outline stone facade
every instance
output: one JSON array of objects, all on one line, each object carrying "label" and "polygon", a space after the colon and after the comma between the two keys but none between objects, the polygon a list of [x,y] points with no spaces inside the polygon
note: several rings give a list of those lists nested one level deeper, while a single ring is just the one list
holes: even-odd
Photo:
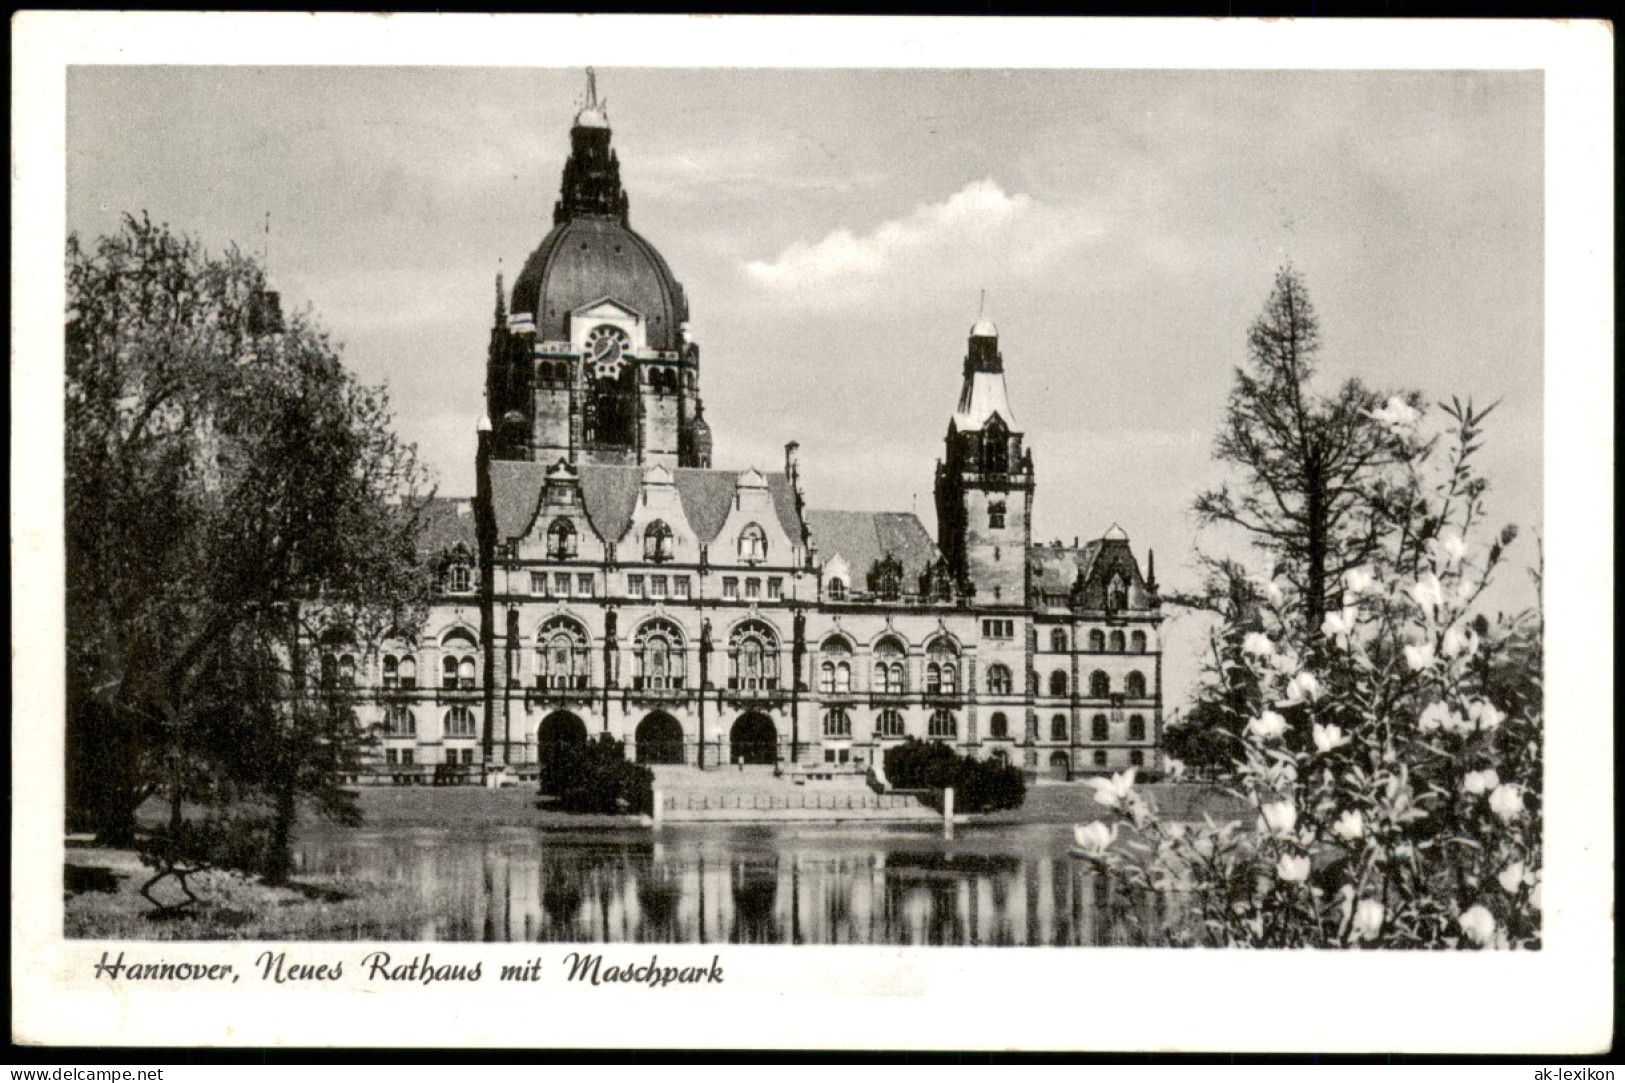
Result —
[{"label": "stone facade", "polygon": [[1144,575],[1121,529],[1080,546],[1033,545],[1030,532],[1037,471],[1009,405],[996,328],[981,319],[969,335],[962,390],[936,471],[937,539],[911,514],[809,510],[792,442],[781,474],[714,469],[699,390],[699,348],[688,336],[686,297],[660,255],[631,229],[606,115],[592,99],[577,117],[554,225],[506,298],[500,280],[486,376],[491,419],[480,423],[476,497],[434,502],[426,543],[434,550],[441,589],[421,635],[385,645],[370,658],[335,655],[329,665],[355,675],[364,723],[378,726],[387,763],[535,765],[554,742],[609,732],[639,761],[710,766],[740,762],[868,765],[905,737],[946,741],[967,754],[1002,758],[1037,774],[1064,778],[1137,764],[1156,771],[1162,723],[1160,611],[1153,574]]}]

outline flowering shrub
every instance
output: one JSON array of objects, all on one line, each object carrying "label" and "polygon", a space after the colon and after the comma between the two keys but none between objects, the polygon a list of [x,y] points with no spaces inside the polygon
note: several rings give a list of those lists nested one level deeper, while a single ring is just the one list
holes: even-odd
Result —
[{"label": "flowering shrub", "polygon": [[1239,946],[1540,947],[1542,784],[1542,628],[1539,612],[1489,619],[1475,606],[1516,532],[1511,526],[1482,541],[1484,481],[1471,468],[1484,414],[1455,402],[1439,410],[1449,424],[1430,437],[1422,433],[1428,417],[1396,399],[1374,417],[1388,426],[1399,466],[1368,494],[1384,530],[1380,556],[1344,578],[1320,629],[1304,629],[1298,599],[1279,581],[1262,585],[1250,632],[1230,627],[1216,641],[1240,646],[1219,652],[1208,681],[1213,698],[1247,714],[1220,730],[1233,745],[1225,786],[1257,808],[1257,823],[1164,823],[1150,798],[1135,789],[1133,772],[1096,782],[1097,801],[1120,812],[1117,822],[1079,826],[1075,853],[1129,894],[1158,894],[1171,912],[1156,938],[1165,943]]}]

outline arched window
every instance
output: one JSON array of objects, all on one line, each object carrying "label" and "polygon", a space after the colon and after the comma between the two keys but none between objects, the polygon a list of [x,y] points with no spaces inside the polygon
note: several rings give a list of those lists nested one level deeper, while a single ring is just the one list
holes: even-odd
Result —
[{"label": "arched window", "polygon": [[1141,741],[1145,740],[1146,729],[1145,720],[1141,715],[1130,715],[1128,723],[1128,739],[1132,741]]},{"label": "arched window", "polygon": [[926,654],[928,662],[926,670],[927,692],[931,694],[954,695],[957,691],[958,663],[959,657],[957,649],[949,639],[940,636],[927,645]]},{"label": "arched window", "polygon": [[472,568],[467,564],[458,562],[448,565],[445,570],[444,577],[444,589],[450,593],[469,593],[472,589]]},{"label": "arched window", "polygon": [[547,536],[547,554],[550,559],[562,560],[574,558],[577,554],[577,531],[570,519],[557,519],[549,526]]},{"label": "arched window", "polygon": [[1053,653],[1064,653],[1068,650],[1066,632],[1062,629],[1057,628],[1052,630],[1050,634],[1050,648]]},{"label": "arched window", "polygon": [[1052,717],[1051,728],[1051,740],[1064,741],[1069,740],[1069,729],[1067,717],[1061,714],[1057,714]]},{"label": "arched window", "polygon": [[871,691],[889,694],[900,694],[906,691],[905,670],[906,653],[900,643],[887,637],[876,644],[873,650],[874,662]]},{"label": "arched window", "polygon": [[778,685],[778,637],[766,623],[756,620],[746,620],[730,632],[729,649],[732,672],[729,688],[745,690],[775,690]]},{"label": "arched window", "polygon": [[1145,676],[1138,671],[1130,671],[1125,681],[1125,693],[1130,698],[1136,699],[1145,698],[1147,693]]},{"label": "arched window", "polygon": [[1125,651],[1126,647],[1124,633],[1119,630],[1115,630],[1110,633],[1110,648],[1113,653],[1121,653]]},{"label": "arched window", "polygon": [[847,596],[847,586],[845,580],[838,578],[833,578],[828,581],[826,591],[828,598],[833,601],[845,601]]},{"label": "arched window", "polygon": [[1089,691],[1090,697],[1098,699],[1110,697],[1110,680],[1105,672],[1097,670],[1090,675]]},{"label": "arched window", "polygon": [[994,664],[988,667],[987,674],[988,693],[996,695],[1006,695],[1012,692],[1012,678],[1011,671],[1005,666],[1001,664]]},{"label": "arched window", "polygon": [[1105,651],[1106,640],[1103,631],[1099,629],[1091,629],[1088,636],[1089,650],[1095,653],[1100,653]]},{"label": "arched window", "polygon": [[842,708],[832,708],[825,712],[823,734],[827,738],[849,738],[851,734],[851,724],[849,714]]},{"label": "arched window", "polygon": [[1002,712],[995,712],[990,716],[989,730],[990,737],[997,739],[1009,738],[1007,716]]},{"label": "arched window", "polygon": [[902,713],[894,708],[887,708],[878,713],[876,720],[876,736],[881,737],[898,738],[904,736],[904,723]]},{"label": "arched window", "polygon": [[1096,714],[1091,720],[1091,741],[1102,742],[1109,740],[1109,726],[1107,717],[1103,714]]},{"label": "arched window", "polygon": [[851,691],[851,672],[852,648],[845,640],[832,636],[822,644],[821,653],[819,688],[821,692],[828,694],[845,694]]},{"label": "arched window", "polygon": [[989,504],[989,529],[1001,529],[1005,526],[1006,506],[1001,500]]},{"label": "arched window", "polygon": [[474,712],[466,706],[458,705],[450,708],[445,715],[444,736],[448,738],[472,738],[476,736],[476,726]]},{"label": "arched window", "polygon": [[758,524],[750,523],[741,531],[738,541],[738,551],[740,559],[747,562],[757,562],[767,560],[767,540],[765,532]]},{"label": "arched window", "polygon": [[403,705],[396,704],[388,708],[385,713],[383,725],[385,735],[391,737],[414,737],[416,733],[415,719],[411,711]]},{"label": "arched window", "polygon": [[664,562],[673,559],[674,551],[673,531],[663,520],[655,520],[646,527],[644,534],[644,557],[647,562]]},{"label": "arched window", "polygon": [[1132,633],[1131,641],[1132,650],[1136,653],[1145,653],[1147,650],[1147,635],[1142,631],[1136,631]]},{"label": "arched window", "polygon": [[473,689],[477,684],[476,642],[470,633],[462,629],[454,629],[441,640],[442,664],[442,688],[447,689]]},{"label": "arched window", "polygon": [[669,620],[655,619],[646,622],[639,627],[633,638],[634,662],[634,689],[680,689],[684,687],[685,669],[684,640],[680,629]]},{"label": "arched window", "polygon": [[1004,431],[997,426],[992,426],[983,434],[982,459],[983,473],[1005,473],[1008,468],[1008,439]]},{"label": "arched window", "polygon": [[930,717],[928,727],[928,737],[935,739],[954,739],[957,735],[957,721],[954,713],[946,709],[937,709]]},{"label": "arched window", "polygon": [[1120,610],[1127,607],[1127,584],[1120,573],[1115,573],[1110,580],[1107,595],[1107,610]]},{"label": "arched window", "polygon": [[588,637],[584,628],[572,618],[559,616],[544,622],[537,635],[537,688],[587,688],[590,674]]},{"label": "arched window", "polygon": [[1049,695],[1054,696],[1063,696],[1067,695],[1068,681],[1067,675],[1063,670],[1057,669],[1051,673],[1049,680]]},{"label": "arched window", "polygon": [[416,684],[416,660],[410,655],[397,655],[389,652],[382,657],[382,686],[387,689],[413,689]]}]

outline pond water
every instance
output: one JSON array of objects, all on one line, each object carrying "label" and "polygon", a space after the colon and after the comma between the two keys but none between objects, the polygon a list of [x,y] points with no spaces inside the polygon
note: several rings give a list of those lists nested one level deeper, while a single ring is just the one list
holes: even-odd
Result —
[{"label": "pond water", "polygon": [[367,831],[307,840],[297,850],[298,867],[304,874],[334,874],[396,884],[412,902],[400,917],[365,931],[366,938],[443,941],[1059,946],[1123,943],[1125,937],[1101,879],[1068,853],[1070,827],[1055,825],[960,828],[954,841],[941,838],[941,828],[845,825],[668,825],[657,830],[587,831],[492,828],[474,836],[448,830]]}]

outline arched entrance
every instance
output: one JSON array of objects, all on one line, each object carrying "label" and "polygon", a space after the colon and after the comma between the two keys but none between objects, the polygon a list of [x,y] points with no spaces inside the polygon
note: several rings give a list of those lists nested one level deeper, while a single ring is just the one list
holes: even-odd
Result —
[{"label": "arched entrance", "polygon": [[1052,778],[1063,780],[1069,780],[1071,776],[1070,757],[1067,752],[1056,750],[1049,756],[1049,773]]},{"label": "arched entrance", "polygon": [[684,736],[680,724],[671,716],[663,712],[652,712],[638,726],[635,733],[636,759],[639,764],[682,764],[684,760]]},{"label": "arched entrance", "polygon": [[774,764],[777,759],[777,732],[772,720],[764,714],[757,712],[749,712],[739,717],[732,726],[730,733],[730,756],[732,760],[750,764]]},{"label": "arched entrance", "polygon": [[538,752],[541,792],[559,794],[580,758],[579,754],[587,740],[587,728],[580,718],[566,711],[555,711],[544,718],[538,730]]}]

